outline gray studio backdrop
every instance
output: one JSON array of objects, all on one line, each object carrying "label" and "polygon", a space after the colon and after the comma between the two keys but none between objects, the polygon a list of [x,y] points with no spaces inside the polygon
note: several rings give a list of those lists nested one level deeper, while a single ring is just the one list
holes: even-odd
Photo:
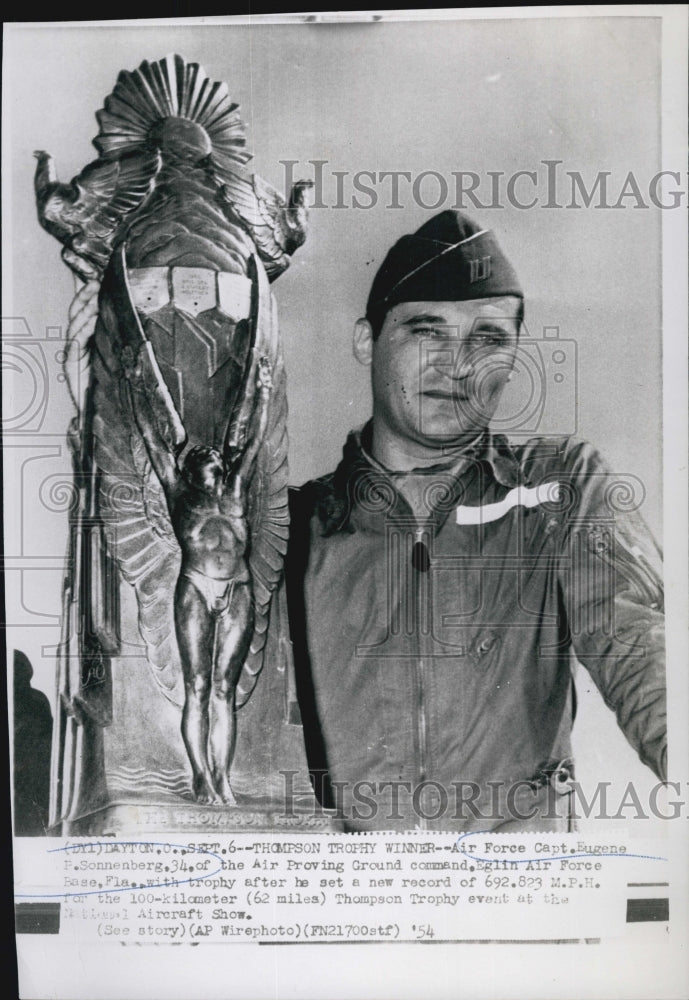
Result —
[{"label": "gray studio backdrop", "polygon": [[[35,149],[52,152],[62,180],[68,180],[94,157],[95,114],[120,71],[174,52],[201,63],[212,78],[226,81],[245,121],[255,171],[283,191],[290,160],[294,178],[322,176],[308,241],[275,286],[289,379],[291,481],[297,483],[334,467],[347,431],[365,421],[371,408],[368,375],[351,356],[351,329],[362,312],[373,274],[392,242],[442,208],[456,207],[457,172],[466,190],[478,176],[475,193],[486,209],[464,202],[467,211],[495,231],[524,283],[530,337],[559,334],[566,378],[552,390],[538,431],[572,431],[597,443],[616,471],[638,477],[646,487],[645,515],[658,538],[661,532],[661,210],[649,202],[649,184],[660,168],[660,112],[659,27],[656,19],[623,17],[342,24],[98,26],[13,26],[5,35],[4,87],[5,199],[5,314],[24,318],[36,338],[65,324],[74,280],[59,258],[59,246],[36,223],[32,183]],[[37,571],[8,574],[7,584],[24,650],[34,662],[37,684],[52,695],[51,644],[55,645],[67,517],[44,480],[69,474],[64,434],[72,410],[49,351],[49,389],[37,450],[27,451],[6,485],[7,544],[37,558]],[[581,777],[638,779],[640,789],[652,782],[616,729],[585,673],[579,679],[581,707],[576,733]],[[600,188],[587,209],[572,193],[571,172],[578,173],[589,191],[604,170],[609,191],[600,208]],[[631,171],[647,207],[632,193],[618,198]],[[397,206],[385,171],[400,171]]]}]

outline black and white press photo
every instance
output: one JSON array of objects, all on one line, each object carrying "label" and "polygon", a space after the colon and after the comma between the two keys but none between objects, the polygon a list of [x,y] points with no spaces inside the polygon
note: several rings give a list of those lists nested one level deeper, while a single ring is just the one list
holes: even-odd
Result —
[{"label": "black and white press photo", "polygon": [[3,409],[6,627],[17,955],[23,998],[323,997],[681,997],[686,981],[686,664],[686,6],[624,5],[612,8],[526,8],[7,24],[4,45]]}]

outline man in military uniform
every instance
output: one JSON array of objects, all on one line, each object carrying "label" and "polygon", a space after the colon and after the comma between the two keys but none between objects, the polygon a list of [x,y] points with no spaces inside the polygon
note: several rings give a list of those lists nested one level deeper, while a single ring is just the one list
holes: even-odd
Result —
[{"label": "man in military uniform", "polygon": [[492,234],[458,212],[445,211],[394,244],[374,279],[364,318],[355,325],[354,352],[372,371],[373,417],[363,430],[351,433],[336,472],[305,485],[294,494],[287,586],[299,689],[312,771],[321,781],[323,800],[338,807],[349,829],[566,830],[571,828],[572,763],[570,737],[574,711],[572,657],[585,666],[639,757],[663,780],[666,764],[662,591],[657,548],[635,511],[624,511],[612,476],[593,446],[573,438],[537,437],[515,446],[488,426],[515,365],[523,316],[523,295],[517,276]]}]

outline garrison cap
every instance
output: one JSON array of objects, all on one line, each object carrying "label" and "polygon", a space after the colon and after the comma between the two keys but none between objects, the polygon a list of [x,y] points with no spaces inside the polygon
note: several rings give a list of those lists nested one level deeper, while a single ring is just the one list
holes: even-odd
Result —
[{"label": "garrison cap", "polygon": [[412,301],[454,301],[513,295],[523,298],[523,291],[513,268],[500,248],[492,231],[483,228],[464,214],[453,210],[446,210],[432,218],[413,234],[405,235],[391,248],[374,279],[367,305],[366,316],[372,323],[381,322],[387,312],[398,303]]}]

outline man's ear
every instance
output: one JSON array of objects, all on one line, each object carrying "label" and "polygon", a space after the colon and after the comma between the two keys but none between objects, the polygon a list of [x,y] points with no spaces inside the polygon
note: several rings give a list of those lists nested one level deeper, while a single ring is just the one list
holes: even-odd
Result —
[{"label": "man's ear", "polygon": [[356,359],[363,365],[370,366],[372,362],[373,342],[373,331],[370,323],[366,318],[361,318],[356,321],[354,330],[353,343],[353,352]]}]

